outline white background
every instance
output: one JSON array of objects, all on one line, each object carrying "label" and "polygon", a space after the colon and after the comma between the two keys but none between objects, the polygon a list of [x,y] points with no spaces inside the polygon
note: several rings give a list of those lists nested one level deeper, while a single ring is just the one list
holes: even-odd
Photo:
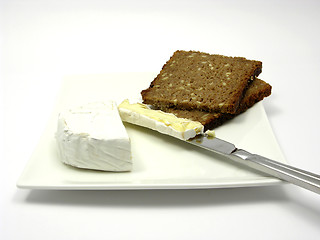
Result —
[{"label": "white background", "polygon": [[0,182],[1,186],[0,239],[219,239],[318,239],[320,235],[320,196],[292,185],[230,189],[127,191],[49,191],[16,189],[16,182],[43,132],[54,105],[63,76],[71,74],[82,74],[118,72],[158,72],[174,51],[178,49],[202,51],[259,60],[263,62],[263,73],[259,76],[273,86],[272,95],[263,102],[270,122],[283,152],[290,164],[320,174],[319,142],[320,130],[319,124],[320,84],[319,68],[320,64],[320,1],[303,0],[299,1],[234,1],[230,0],[214,1],[172,1],[166,0],[156,1],[50,0],[0,0],[0,25],[1,129],[1,167]]}]

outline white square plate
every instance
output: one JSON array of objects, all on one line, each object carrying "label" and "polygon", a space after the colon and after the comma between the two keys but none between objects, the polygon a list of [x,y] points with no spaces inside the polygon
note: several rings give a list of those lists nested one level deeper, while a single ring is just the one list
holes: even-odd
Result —
[{"label": "white square plate", "polygon": [[[256,172],[210,152],[169,136],[164,135],[148,129],[129,124],[125,124],[132,143],[132,158],[134,165],[132,172],[116,173],[79,169],[65,165],[59,159],[54,135],[56,130],[58,113],[63,109],[81,105],[90,102],[112,99],[119,103],[126,98],[130,99],[139,97],[141,90],[147,88],[156,75],[155,73],[120,73],[116,74],[90,75],[70,76],[65,78],[56,107],[42,137],[17,183],[17,187],[32,189],[99,189],[103,190],[120,189],[183,189],[206,188],[217,188],[259,186],[282,183],[280,180]],[[233,143],[238,147],[281,162],[286,163],[270,126],[261,101],[247,111],[221,126],[215,129],[218,137]]]}]

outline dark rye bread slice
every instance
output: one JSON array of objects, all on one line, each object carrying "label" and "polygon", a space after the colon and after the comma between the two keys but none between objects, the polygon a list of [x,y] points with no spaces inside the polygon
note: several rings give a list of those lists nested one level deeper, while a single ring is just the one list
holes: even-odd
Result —
[{"label": "dark rye bread slice", "polygon": [[159,74],[151,83],[149,88],[141,92],[143,103],[152,105],[156,107],[163,108],[175,107],[188,110],[196,109],[209,112],[235,113],[246,89],[249,82],[261,73],[262,63],[259,61],[248,60],[241,57],[228,57],[220,55],[212,55],[205,53],[193,51],[176,51],[163,67]]},{"label": "dark rye bread slice", "polygon": [[259,79],[255,79],[249,86],[242,100],[236,113],[234,114],[212,113],[205,112],[197,110],[181,110],[173,108],[166,108],[162,109],[163,111],[174,114],[178,117],[182,118],[186,118],[195,121],[199,121],[205,128],[205,130],[212,129],[221,125],[226,121],[233,118],[246,110],[251,107],[257,102],[270,95],[272,87],[267,83]]}]

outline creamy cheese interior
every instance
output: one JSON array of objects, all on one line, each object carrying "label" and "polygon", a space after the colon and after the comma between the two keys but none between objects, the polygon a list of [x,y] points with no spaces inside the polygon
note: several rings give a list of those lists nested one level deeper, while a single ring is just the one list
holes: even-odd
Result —
[{"label": "creamy cheese interior", "polygon": [[192,121],[188,119],[176,117],[174,114],[168,113],[158,110],[154,110],[150,108],[146,105],[141,103],[135,103],[131,104],[128,100],[124,100],[118,107],[122,120],[128,122],[153,129],[163,133],[177,137],[185,140],[195,136],[195,135],[203,133],[204,126],[200,122]]}]

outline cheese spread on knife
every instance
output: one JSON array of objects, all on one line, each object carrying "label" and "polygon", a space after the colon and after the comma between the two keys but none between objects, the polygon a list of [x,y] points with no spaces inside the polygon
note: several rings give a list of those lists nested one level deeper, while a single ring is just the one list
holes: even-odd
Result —
[{"label": "cheese spread on knife", "polygon": [[58,128],[56,133],[56,137],[62,162],[69,165],[80,168],[108,171],[132,171],[131,148],[130,141],[124,126],[122,122],[115,102],[110,101],[108,102],[102,102],[92,103],[65,111],[61,112],[58,119]]},{"label": "cheese spread on knife", "polygon": [[168,113],[158,110],[154,110],[150,108],[146,105],[141,103],[137,103],[131,104],[128,100],[124,100],[118,107],[119,111],[122,121],[128,122],[134,124],[152,129],[164,134],[170,135],[183,140],[187,140],[194,137],[199,134],[203,134],[204,126],[200,122],[192,121],[188,119],[176,117],[174,114]]}]

